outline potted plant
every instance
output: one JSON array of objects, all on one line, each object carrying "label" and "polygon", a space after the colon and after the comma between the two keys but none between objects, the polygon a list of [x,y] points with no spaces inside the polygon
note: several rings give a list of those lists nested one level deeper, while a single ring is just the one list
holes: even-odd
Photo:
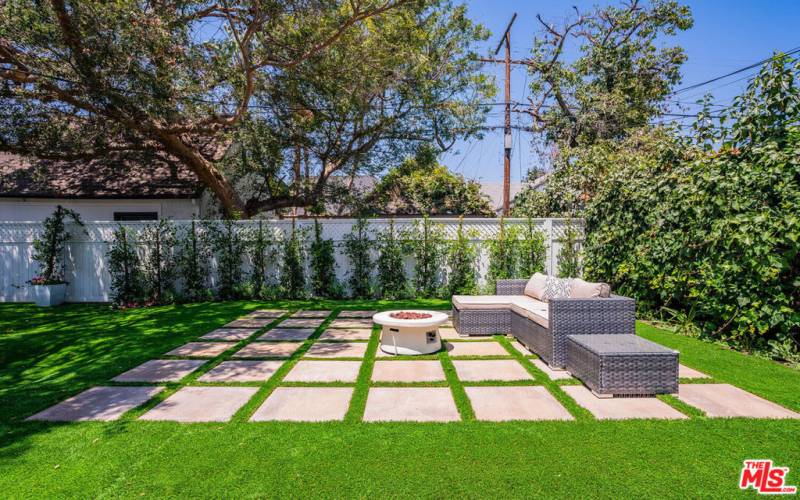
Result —
[{"label": "potted plant", "polygon": [[39,274],[30,280],[29,284],[33,286],[34,298],[37,305],[42,306],[54,306],[63,303],[65,296],[67,284],[64,280],[64,247],[71,234],[66,230],[65,220],[68,216],[77,225],[84,226],[78,213],[58,205],[55,211],[43,221],[43,232],[33,241],[33,259],[39,263]]}]

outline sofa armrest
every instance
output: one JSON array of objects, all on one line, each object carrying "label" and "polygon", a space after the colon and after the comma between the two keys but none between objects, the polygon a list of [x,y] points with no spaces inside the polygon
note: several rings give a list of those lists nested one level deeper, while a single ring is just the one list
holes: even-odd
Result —
[{"label": "sofa armrest", "polygon": [[523,295],[525,287],[528,281],[527,279],[498,279],[496,283],[496,295]]},{"label": "sofa armrest", "polygon": [[549,301],[549,325],[553,335],[600,334],[635,334],[635,300],[627,297],[613,295],[607,298],[589,298],[585,299],[569,298],[554,298]]}]

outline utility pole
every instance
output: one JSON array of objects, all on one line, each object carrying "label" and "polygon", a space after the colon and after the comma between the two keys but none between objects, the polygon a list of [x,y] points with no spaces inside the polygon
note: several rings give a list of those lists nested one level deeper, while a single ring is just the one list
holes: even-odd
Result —
[{"label": "utility pole", "polygon": [[518,14],[514,13],[506,28],[504,33],[493,55],[497,56],[502,46],[505,44],[505,56],[503,60],[491,59],[480,59],[485,62],[502,63],[505,65],[505,100],[504,143],[504,170],[503,193],[503,205],[502,212],[504,216],[509,216],[510,200],[510,173],[512,142],[511,128],[511,101],[510,70],[512,62],[511,57],[511,47],[510,30]]}]

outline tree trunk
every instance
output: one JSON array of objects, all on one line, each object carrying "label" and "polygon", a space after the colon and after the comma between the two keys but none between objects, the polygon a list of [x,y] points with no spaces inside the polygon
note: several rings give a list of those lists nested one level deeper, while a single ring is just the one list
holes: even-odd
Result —
[{"label": "tree trunk", "polygon": [[196,148],[185,143],[180,137],[170,134],[161,134],[159,139],[168,151],[183,160],[186,165],[199,177],[200,181],[216,195],[223,207],[225,214],[230,217],[250,218],[253,214],[247,212],[245,205],[230,183],[216,166],[202,155]]}]

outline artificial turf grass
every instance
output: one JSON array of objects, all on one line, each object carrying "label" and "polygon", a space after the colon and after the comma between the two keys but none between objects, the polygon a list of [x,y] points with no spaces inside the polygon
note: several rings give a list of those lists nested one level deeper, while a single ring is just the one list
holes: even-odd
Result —
[{"label": "artificial turf grass", "polygon": [[[75,383],[94,378],[92,385],[104,385],[110,378],[255,308],[275,307],[269,304],[206,304],[201,308],[180,312],[168,307],[136,311],[136,322],[129,315],[118,319],[103,306],[75,316],[96,318],[71,325],[54,316],[52,325],[37,319],[27,328],[21,313],[15,325],[6,324],[5,306],[0,306],[0,328],[12,335],[0,337],[4,348],[14,341],[46,350],[13,348],[15,359],[0,366],[0,379],[12,381],[0,386],[0,402],[24,398],[17,406],[0,405],[0,413],[17,417],[11,425],[0,422],[0,489],[6,497],[101,496],[137,496],[141,493],[159,496],[365,496],[389,491],[398,496],[604,496],[730,496],[738,493],[737,481],[742,459],[765,456],[792,468],[788,484],[800,484],[796,471],[800,458],[800,422],[696,417],[681,422],[649,421],[506,422],[402,423],[304,423],[248,422],[185,424],[166,422],[130,422],[57,424],[15,421],[87,388]],[[794,381],[771,367],[744,362],[739,378],[777,380],[778,385]],[[125,367],[112,367],[107,358],[117,354],[115,334],[128,346],[128,335],[135,335],[141,344]],[[94,364],[69,362],[69,353],[82,353],[89,342]],[[699,353],[691,358],[716,357],[716,352],[702,353],[709,344],[686,338]],[[712,372],[700,361],[686,364],[728,383],[724,377]],[[774,385],[766,385],[754,393],[772,400]],[[66,355],[69,377],[55,368]],[[72,340],[63,353],[62,336]],[[20,373],[21,387],[10,377]],[[37,318],[40,310],[26,305]],[[108,326],[125,324],[119,331]],[[549,381],[543,373],[536,381]]]}]

